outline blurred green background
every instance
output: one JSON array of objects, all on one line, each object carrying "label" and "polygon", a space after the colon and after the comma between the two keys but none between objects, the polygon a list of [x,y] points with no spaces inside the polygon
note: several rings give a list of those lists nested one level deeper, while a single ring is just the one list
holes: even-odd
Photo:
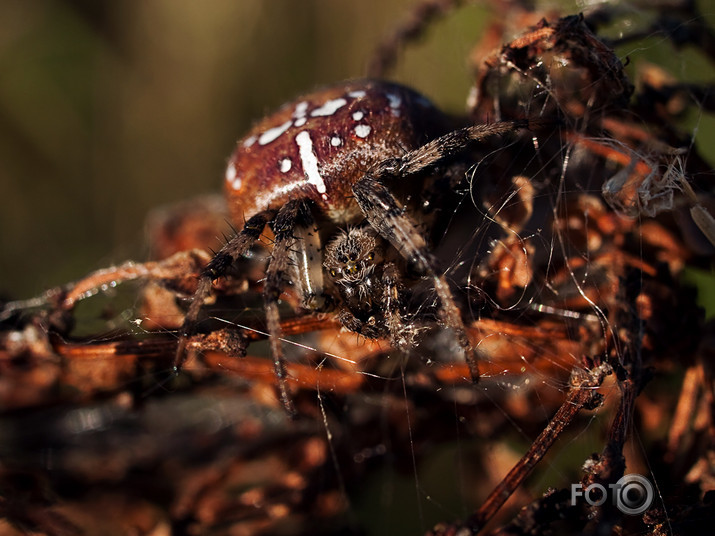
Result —
[{"label": "blurred green background", "polygon": [[[36,0],[32,2],[0,0],[0,289],[6,297],[25,298],[51,286],[79,278],[91,270],[128,259],[143,259],[146,254],[142,227],[149,209],[203,193],[220,191],[225,162],[235,142],[254,121],[288,99],[319,84],[362,75],[376,43],[403,18],[416,0],[214,0],[208,3],[189,0],[158,0],[130,2],[85,0]],[[393,77],[422,91],[446,109],[457,113],[463,108],[470,78],[467,55],[483,31],[487,6],[468,6],[432,27],[424,42],[406,50]],[[687,74],[689,63],[667,46],[654,43],[648,47],[661,46],[679,76]]]},{"label": "blurred green background", "polygon": [[[98,2],[94,0],[39,0],[31,2],[0,2],[0,272],[0,288],[8,297],[29,297],[50,286],[79,278],[89,271],[116,262],[145,257],[143,224],[147,211],[153,207],[221,189],[225,162],[235,142],[253,122],[286,100],[317,85],[362,75],[375,44],[405,15],[413,0],[332,1],[328,0],[217,0],[207,3],[184,0],[154,0],[146,2]],[[418,46],[397,74],[406,83],[413,84],[457,112],[463,105],[469,81],[466,54],[480,34],[483,9],[471,7],[434,28],[440,47]]]}]

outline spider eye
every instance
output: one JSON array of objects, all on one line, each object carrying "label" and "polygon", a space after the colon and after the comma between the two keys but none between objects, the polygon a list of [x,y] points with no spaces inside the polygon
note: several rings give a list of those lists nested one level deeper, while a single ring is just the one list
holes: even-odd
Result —
[{"label": "spider eye", "polygon": [[329,271],[329,272],[332,277],[336,277],[338,273],[336,269],[335,268],[331,268]]},{"label": "spider eye", "polygon": [[375,257],[375,253],[374,251],[370,251],[367,257],[369,261],[373,261]]},{"label": "spider eye", "polygon": [[349,259],[352,261],[355,261],[357,258],[357,253],[353,252],[352,251],[349,255]]},{"label": "spider eye", "polygon": [[350,263],[346,268],[346,272],[350,275],[356,275],[359,270],[359,266],[355,263]]},{"label": "spider eye", "polygon": [[339,262],[344,264],[348,262],[348,258],[344,255],[341,255],[337,257]]}]

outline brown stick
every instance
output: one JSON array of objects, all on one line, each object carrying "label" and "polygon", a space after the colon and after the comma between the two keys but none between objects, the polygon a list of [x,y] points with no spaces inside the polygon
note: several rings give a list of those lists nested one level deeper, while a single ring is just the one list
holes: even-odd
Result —
[{"label": "brown stick", "polygon": [[477,534],[496,513],[516,489],[532,471],[566,427],[572,422],[582,408],[592,409],[601,403],[601,395],[596,392],[596,388],[602,383],[603,379],[610,369],[607,365],[601,365],[592,370],[582,369],[575,369],[571,377],[571,387],[564,402],[529,450],[492,492],[477,512],[468,519],[466,524],[473,534]]}]

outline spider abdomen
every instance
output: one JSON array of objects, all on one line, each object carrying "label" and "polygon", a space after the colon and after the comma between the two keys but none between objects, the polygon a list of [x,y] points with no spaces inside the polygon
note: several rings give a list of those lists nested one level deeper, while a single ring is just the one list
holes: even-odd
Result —
[{"label": "spider abdomen", "polygon": [[324,216],[338,224],[351,223],[362,217],[350,188],[374,165],[388,158],[402,155],[444,132],[447,118],[425,98],[405,86],[376,80],[357,80],[321,89],[284,105],[278,110],[257,123],[238,144],[229,161],[226,173],[226,190],[233,221],[240,228],[245,220],[264,209],[277,209],[289,200],[300,198],[313,201]]}]

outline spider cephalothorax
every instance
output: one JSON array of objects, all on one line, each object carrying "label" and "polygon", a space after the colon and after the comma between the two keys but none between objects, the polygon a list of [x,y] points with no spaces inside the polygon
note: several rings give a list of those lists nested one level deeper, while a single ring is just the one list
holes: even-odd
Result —
[{"label": "spider cephalothorax", "polygon": [[[400,317],[401,292],[397,282],[396,268],[392,262],[384,262],[382,241],[370,227],[352,227],[345,231],[340,231],[325,248],[324,265],[340,296],[343,306],[339,314],[340,321],[349,329],[371,338],[377,338],[391,335],[387,320],[391,313]],[[396,325],[391,334],[396,334],[399,329]],[[406,330],[403,324],[402,331]]]},{"label": "spider cephalothorax", "polygon": [[[476,356],[451,291],[416,223],[389,187],[417,194],[425,187],[424,173],[462,152],[470,143],[525,127],[528,121],[511,121],[449,130],[450,120],[421,95],[404,86],[376,80],[357,80],[319,90],[285,105],[255,125],[237,145],[226,170],[226,190],[234,224],[241,229],[214,257],[202,274],[199,286],[186,317],[176,363],[182,365],[189,337],[194,334],[200,307],[211,287],[211,282],[249,250],[268,224],[276,236],[263,290],[271,347],[283,403],[289,412],[294,411],[284,383],[285,367],[281,351],[278,300],[285,286],[293,285],[305,308],[319,310],[332,300],[326,298],[331,292],[323,278],[322,244],[329,242],[336,226],[361,225],[336,236],[325,251],[325,264],[336,285],[340,311],[339,319],[348,329],[373,338],[388,335],[397,347],[408,347],[415,329],[405,326],[401,312],[400,272],[395,262],[384,262],[382,258],[402,258],[411,274],[431,280],[439,301],[439,316],[444,325],[452,329],[468,361],[473,379],[478,379]],[[378,252],[383,244],[392,251],[384,257]]]},{"label": "spider cephalothorax", "polygon": [[381,262],[378,238],[372,228],[354,227],[340,233],[325,247],[324,265],[337,284],[344,299],[355,299],[361,302],[370,302],[375,291],[375,284],[372,279],[379,275],[376,269]]}]

